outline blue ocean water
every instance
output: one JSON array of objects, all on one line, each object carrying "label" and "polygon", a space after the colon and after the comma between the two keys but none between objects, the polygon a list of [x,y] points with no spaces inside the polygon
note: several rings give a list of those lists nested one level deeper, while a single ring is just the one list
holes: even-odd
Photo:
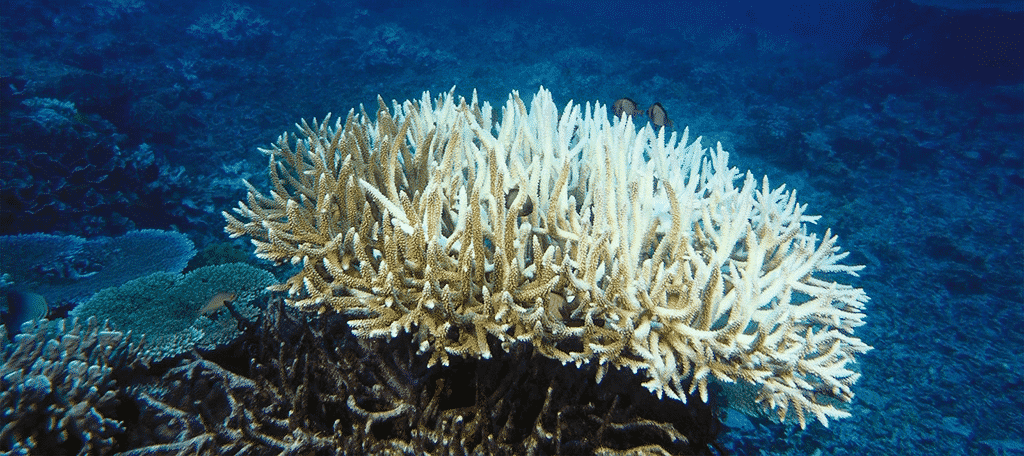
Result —
[{"label": "blue ocean water", "polygon": [[[572,1],[476,2],[442,1],[214,1],[124,0],[36,1],[6,0],[0,18],[0,236],[37,233],[88,238],[119,236],[145,228],[185,234],[200,252],[229,256],[222,213],[246,198],[242,178],[263,186],[268,160],[260,151],[299,121],[364,106],[373,112],[378,94],[386,100],[418,99],[422,92],[472,94],[500,107],[512,89],[531,94],[541,85],[552,91],[557,103],[634,99],[642,108],[660,102],[679,131],[686,126],[708,146],[720,140],[733,165],[796,190],[822,231],[830,227],[854,264],[867,265],[854,284],[868,291],[867,322],[856,334],[875,348],[863,356],[850,417],[805,429],[730,412],[718,440],[728,453],[775,455],[949,454],[1024,455],[1024,118],[1024,6],[1020,0],[984,3],[830,0],[679,2]],[[0,252],[0,261],[12,264],[11,251]]]}]

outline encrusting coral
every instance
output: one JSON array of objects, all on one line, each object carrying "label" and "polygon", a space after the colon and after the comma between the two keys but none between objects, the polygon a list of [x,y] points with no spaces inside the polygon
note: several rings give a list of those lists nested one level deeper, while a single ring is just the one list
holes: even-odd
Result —
[{"label": "encrusting coral", "polygon": [[419,353],[429,355],[428,365],[451,363],[450,357],[490,358],[492,345],[510,353],[516,344],[529,342],[540,355],[568,364],[595,363],[598,382],[610,368],[627,368],[644,376],[648,390],[680,400],[696,391],[707,402],[709,382],[738,385],[753,401],[737,407],[773,412],[780,420],[795,418],[803,428],[809,413],[823,422],[850,415],[839,407],[853,398],[855,356],[871,349],[852,333],[863,321],[867,296],[861,289],[828,280],[833,273],[856,275],[860,267],[841,264],[845,256],[828,230],[821,239],[806,229],[815,220],[785,187],[773,188],[727,166],[728,154],[720,147],[705,149],[695,141],[646,126],[637,130],[629,118],[608,118],[604,104],[568,104],[560,111],[542,87],[528,107],[514,91],[497,122],[489,105],[448,95],[388,106],[379,98],[376,122],[364,110],[335,121],[300,123],[301,137],[284,134],[269,151],[271,191],[265,196],[249,183],[248,200],[226,216],[230,235],[251,237],[259,257],[277,263],[302,264],[302,270],[274,289],[289,292],[288,303],[302,310],[343,312],[357,337],[392,339],[408,331]]}]

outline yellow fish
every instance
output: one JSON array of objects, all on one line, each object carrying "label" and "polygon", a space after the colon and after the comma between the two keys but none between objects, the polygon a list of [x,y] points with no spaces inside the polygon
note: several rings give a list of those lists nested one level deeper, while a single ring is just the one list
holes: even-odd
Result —
[{"label": "yellow fish", "polygon": [[236,294],[231,292],[220,292],[213,296],[207,304],[203,308],[199,310],[199,314],[211,313],[225,306],[225,302],[232,302],[236,299]]}]

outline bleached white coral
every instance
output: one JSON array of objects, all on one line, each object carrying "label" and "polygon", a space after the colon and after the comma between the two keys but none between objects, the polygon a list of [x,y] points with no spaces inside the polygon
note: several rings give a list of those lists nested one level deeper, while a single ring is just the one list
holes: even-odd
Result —
[{"label": "bleached white coral", "polygon": [[648,378],[644,385],[656,394],[682,400],[695,391],[706,401],[709,381],[740,385],[752,392],[748,406],[774,411],[781,421],[790,410],[802,427],[809,412],[826,425],[828,418],[849,415],[837,406],[852,399],[854,356],[871,349],[851,334],[863,321],[864,290],[828,280],[833,273],[856,275],[859,267],[845,265],[834,235],[827,231],[821,239],[806,229],[817,217],[807,216],[793,193],[728,167],[728,154],[720,148],[704,149],[699,141],[647,126],[637,129],[629,119],[609,118],[604,104],[568,104],[560,110],[542,87],[528,107],[514,91],[497,121],[488,105],[447,95],[387,107],[380,99],[376,122],[352,111],[345,121],[301,124],[302,138],[283,136],[269,151],[272,192],[266,197],[250,186],[249,200],[234,210],[243,220],[225,213],[232,236],[250,235],[261,259],[303,264],[303,270],[276,289],[289,291],[291,305],[308,310],[335,310],[350,315],[352,329],[361,337],[390,337],[409,331],[432,362],[447,363],[449,356],[490,357],[490,338],[506,350],[514,343],[530,342],[544,355],[568,363],[599,363],[599,381],[609,367],[627,368]]}]

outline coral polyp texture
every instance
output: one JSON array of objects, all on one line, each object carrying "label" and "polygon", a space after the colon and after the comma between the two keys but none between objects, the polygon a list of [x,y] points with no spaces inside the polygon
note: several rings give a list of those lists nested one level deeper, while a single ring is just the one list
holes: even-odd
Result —
[{"label": "coral polyp texture", "polygon": [[375,121],[362,109],[342,118],[300,123],[298,135],[285,134],[268,150],[271,190],[266,196],[249,183],[249,198],[226,216],[231,236],[250,236],[260,259],[302,265],[301,271],[273,289],[288,292],[288,303],[302,310],[343,312],[357,337],[391,339],[407,331],[430,364],[448,364],[451,357],[490,358],[494,349],[511,350],[514,344],[530,343],[539,354],[569,364],[595,363],[598,383],[611,368],[632,370],[654,394],[682,400],[695,391],[707,402],[709,382],[722,383],[737,408],[805,424],[809,415],[822,422],[850,415],[842,406],[853,398],[851,387],[858,378],[855,357],[871,348],[852,334],[863,322],[864,290],[831,280],[862,268],[848,265],[830,230],[820,238],[807,229],[818,217],[806,215],[794,193],[728,167],[728,153],[661,129],[636,128],[630,118],[608,117],[606,105],[568,103],[560,110],[542,87],[529,106],[513,91],[497,120],[489,104],[448,94],[388,105],[379,97]]}]

